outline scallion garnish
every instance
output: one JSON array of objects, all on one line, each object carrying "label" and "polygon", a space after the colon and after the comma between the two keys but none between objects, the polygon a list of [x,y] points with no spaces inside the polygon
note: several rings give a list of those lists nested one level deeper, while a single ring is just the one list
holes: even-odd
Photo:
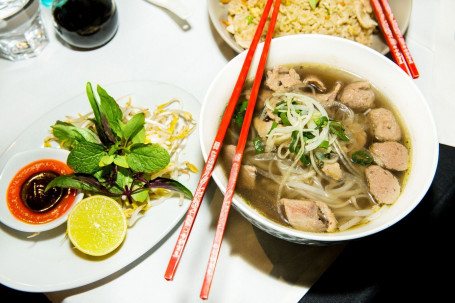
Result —
[{"label": "scallion garnish", "polygon": [[346,135],[344,131],[345,130],[343,126],[340,122],[334,121],[330,121],[330,125],[329,126],[330,130],[342,140],[347,142],[349,139]]},{"label": "scallion garnish", "polygon": [[285,112],[281,112],[283,113],[280,113],[280,117],[282,121],[285,126],[291,126],[291,124],[288,118],[286,113]]},{"label": "scallion garnish", "polygon": [[372,156],[365,151],[361,150],[358,150],[351,155],[351,161],[354,163],[361,165],[366,165],[364,166],[370,165],[373,161],[373,160]]},{"label": "scallion garnish", "polygon": [[253,143],[255,150],[256,154],[262,153],[263,151],[263,147],[262,142],[260,138],[261,137],[255,137],[257,138],[253,139]]},{"label": "scallion garnish", "polygon": [[328,122],[328,117],[324,116],[317,118],[313,120],[316,125],[315,129],[319,129],[326,126]]},{"label": "scallion garnish", "polygon": [[328,149],[329,145],[329,141],[325,140],[324,141],[323,140],[319,146],[319,148],[326,149]]}]

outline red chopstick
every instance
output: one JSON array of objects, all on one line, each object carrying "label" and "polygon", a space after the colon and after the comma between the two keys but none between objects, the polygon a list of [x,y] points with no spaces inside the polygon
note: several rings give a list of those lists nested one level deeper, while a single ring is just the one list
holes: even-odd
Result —
[{"label": "red chopstick", "polygon": [[216,265],[220,250],[226,224],[239,172],[246,142],[258,93],[262,78],[276,22],[281,0],[276,0],[272,14],[262,52],[253,84],[252,89],[240,134],[232,164],[225,195],[220,213],[218,222],[204,280],[201,291],[200,296],[204,300],[208,298],[209,293],[213,278]]},{"label": "red chopstick", "polygon": [[234,111],[237,104],[238,98],[241,92],[253,58],[272,5],[273,0],[268,0],[249,49],[247,54],[224,115],[208,156],[208,158],[204,167],[193,198],[187,213],[181,230],[164,276],[166,280],[173,280],[177,268],[182,255],[200,206],[201,202],[203,198],[221,148],[226,132],[231,120]]},{"label": "red chopstick", "polygon": [[419,77],[418,71],[403,37],[391,10],[386,0],[370,0],[381,29],[388,45],[392,56],[397,65],[409,75],[413,77],[414,79]]},{"label": "red chopstick", "polygon": [[404,38],[401,33],[401,31],[395,18],[393,14],[390,6],[387,0],[380,0],[382,6],[386,17],[391,27],[393,33],[403,54],[409,70],[411,72],[411,76],[415,79],[419,77],[419,73]]}]

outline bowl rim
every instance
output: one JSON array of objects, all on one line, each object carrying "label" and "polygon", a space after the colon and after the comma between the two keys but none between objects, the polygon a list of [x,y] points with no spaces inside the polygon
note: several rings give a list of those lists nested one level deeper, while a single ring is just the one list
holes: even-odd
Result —
[{"label": "bowl rim", "polygon": [[[358,233],[359,228],[355,228],[347,231],[332,233],[315,233],[300,231],[274,222],[258,213],[255,209],[247,205],[238,195],[234,195],[232,203],[242,214],[245,213],[251,218],[245,217],[254,224],[251,220],[256,220],[269,229],[299,239],[323,242],[334,242],[350,240],[360,238],[377,233],[393,225],[405,217],[418,205],[425,195],[430,187],[436,172],[439,154],[439,143],[437,137],[436,126],[428,103],[420,90],[411,78],[393,62],[378,52],[368,47],[347,39],[331,36],[315,34],[303,34],[299,35],[286,36],[273,39],[272,46],[278,43],[289,43],[293,40],[298,40],[302,39],[309,43],[324,40],[330,40],[330,42],[344,44],[349,47],[355,47],[359,48],[369,56],[372,56],[379,60],[395,73],[400,73],[406,83],[412,87],[414,91],[419,97],[421,105],[428,116],[429,135],[433,140],[428,143],[428,149],[432,156],[432,159],[428,159],[430,168],[425,179],[420,185],[419,192],[415,194],[415,200],[408,203],[406,207],[396,216],[390,220],[373,228],[369,228]],[[242,64],[248,50],[246,50],[236,56],[221,69],[210,85],[203,100],[201,110],[199,122],[200,126],[199,130],[201,149],[205,160],[207,160],[207,155],[208,151],[204,143],[205,136],[204,131],[207,127],[203,118],[206,114],[209,99],[216,85],[228,70],[234,65],[240,68],[239,60]],[[224,196],[226,189],[224,182],[216,175],[216,166],[212,177]],[[256,53],[262,51],[263,43],[258,45]]]}]

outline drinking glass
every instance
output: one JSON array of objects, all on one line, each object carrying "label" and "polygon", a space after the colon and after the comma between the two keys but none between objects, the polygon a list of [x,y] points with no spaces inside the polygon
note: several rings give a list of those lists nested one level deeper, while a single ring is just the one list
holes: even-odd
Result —
[{"label": "drinking glass", "polygon": [[54,0],[52,4],[52,14],[56,31],[62,39],[70,45],[79,48],[88,49],[100,47],[110,41],[114,36],[118,27],[118,20],[117,7],[114,0]]},{"label": "drinking glass", "polygon": [[40,13],[40,0],[0,0],[0,56],[13,61],[20,60],[37,56],[49,42],[47,34]]}]

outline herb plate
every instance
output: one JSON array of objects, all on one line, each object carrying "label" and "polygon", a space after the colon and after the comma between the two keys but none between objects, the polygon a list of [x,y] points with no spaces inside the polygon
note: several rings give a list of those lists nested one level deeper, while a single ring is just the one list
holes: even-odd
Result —
[{"label": "herb plate", "polygon": [[[151,253],[153,247],[160,244],[181,221],[188,208],[190,201],[186,199],[183,205],[179,205],[179,199],[172,198],[152,208],[128,230],[124,243],[114,252],[104,257],[89,257],[75,249],[65,236],[66,224],[30,238],[31,233],[21,232],[0,224],[0,283],[18,290],[34,292],[48,292],[69,289],[92,283],[116,272],[147,253]],[[132,104],[153,109],[158,105],[165,103],[173,98],[179,98],[182,102],[184,110],[189,111],[195,118],[199,117],[200,103],[186,91],[170,84],[152,81],[127,81],[105,85],[99,82],[114,99],[131,94]],[[85,92],[55,108],[29,126],[10,146],[0,157],[0,171],[14,154],[34,148],[43,147],[44,138],[49,134],[50,127],[57,120],[64,120],[66,116],[72,116],[92,111]],[[189,161],[201,170],[204,164],[200,147],[197,128],[189,138],[179,158],[183,161]],[[185,175],[178,180],[193,192],[201,175],[192,173],[190,177]],[[0,182],[10,182],[1,176]],[[2,198],[1,203],[6,203]]]}]

